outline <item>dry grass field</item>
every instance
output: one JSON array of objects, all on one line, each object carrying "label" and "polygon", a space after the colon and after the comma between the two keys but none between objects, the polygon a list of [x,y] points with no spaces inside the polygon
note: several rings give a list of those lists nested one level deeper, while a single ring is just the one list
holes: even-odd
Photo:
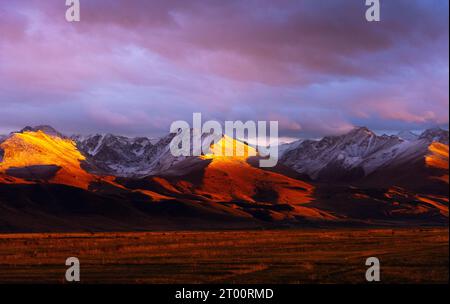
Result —
[{"label": "dry grass field", "polygon": [[375,255],[381,261],[381,278],[383,283],[448,283],[449,267],[449,249],[448,228],[430,229],[347,229],[207,232],[180,232],[65,234],[0,234],[0,283],[64,283],[65,259],[71,256],[79,257],[81,264],[81,282],[86,283],[365,283],[365,259]]}]

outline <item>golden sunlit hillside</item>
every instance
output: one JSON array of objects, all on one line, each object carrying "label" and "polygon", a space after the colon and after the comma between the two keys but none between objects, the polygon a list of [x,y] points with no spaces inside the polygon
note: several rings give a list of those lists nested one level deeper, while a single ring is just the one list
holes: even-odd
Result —
[{"label": "golden sunlit hillside", "polygon": [[[202,187],[197,192],[210,194],[214,200],[221,201],[241,200],[255,202],[255,196],[258,196],[258,191],[262,192],[266,192],[267,196],[272,196],[271,201],[283,203],[299,204],[309,202],[314,187],[306,183],[278,174],[256,168],[247,163],[247,157],[258,155],[255,149],[239,141],[233,139],[225,135],[217,144],[211,146],[211,153],[203,158],[212,160],[205,170]],[[235,153],[238,151],[244,151],[243,154]]]},{"label": "golden sunlit hillside", "polygon": [[[257,151],[253,148],[241,142],[225,136],[216,144],[211,146],[211,154],[204,156],[205,159],[211,159],[210,164],[206,167],[203,178],[203,183],[196,191],[197,194],[206,195],[215,201],[244,201],[253,203],[258,202],[265,202],[285,204],[291,205],[294,209],[291,213],[308,218],[332,220],[334,216],[311,207],[306,207],[302,205],[313,201],[314,187],[310,184],[276,173],[264,170],[254,167],[247,162],[248,157],[257,155]],[[234,153],[239,149],[246,152],[243,155]],[[276,218],[277,214],[272,214],[272,217]]]},{"label": "golden sunlit hillside", "polygon": [[429,147],[429,153],[426,157],[426,163],[428,167],[446,170],[448,174],[444,174],[440,176],[432,177],[449,183],[449,177],[448,173],[449,167],[449,146],[438,142],[433,142]]},{"label": "golden sunlit hillside", "polygon": [[201,157],[204,159],[213,159],[215,162],[220,161],[235,161],[239,160],[244,161],[249,157],[257,155],[257,151],[252,147],[240,141],[234,139],[226,135],[224,135],[218,143],[210,145],[210,153]]},{"label": "golden sunlit hillside", "polygon": [[[0,164],[0,174],[5,175],[8,169],[15,168],[24,168],[34,166],[57,166],[60,168],[49,182],[68,185],[86,189],[88,189],[90,183],[97,178],[82,169],[80,164],[85,158],[77,149],[74,142],[70,140],[48,135],[41,131],[35,132],[15,133],[0,145],[4,153],[3,160]],[[3,177],[4,182],[10,179]],[[20,182],[17,178],[14,182]]]},{"label": "golden sunlit hillside", "polygon": [[[146,205],[150,202],[161,202],[167,206],[176,201],[174,209],[178,203],[187,204],[196,212],[203,210],[237,218],[255,218],[273,221],[308,219],[314,221],[340,221],[346,218],[340,214],[352,213],[350,217],[365,221],[365,207],[358,202],[371,204],[382,214],[388,213],[395,217],[414,216],[427,218],[437,214],[441,218],[448,218],[448,202],[444,193],[423,191],[419,194],[406,191],[407,197],[390,192],[382,199],[391,202],[393,206],[384,204],[372,197],[374,193],[351,189],[336,191],[319,183],[306,182],[283,174],[290,171],[265,170],[252,163],[259,158],[256,149],[241,141],[225,136],[210,147],[210,153],[203,156],[183,159],[175,166],[178,175],[170,175],[163,171],[159,174],[136,178],[120,177],[110,174],[102,174],[85,156],[73,141],[64,137],[50,135],[40,131],[26,131],[22,133],[14,133],[1,143],[2,158],[0,164],[0,184],[50,184],[65,185],[83,189],[99,195],[124,196],[126,201],[133,203],[137,201],[145,202],[145,208],[163,208]],[[448,182],[448,145],[433,142],[429,147],[429,151],[425,158],[428,169],[426,177],[431,182],[438,180]],[[342,194],[343,204],[335,204],[339,197],[336,193]],[[95,168],[96,171],[87,172],[85,168]],[[420,205],[410,205],[411,200]]]},{"label": "golden sunlit hillside", "polygon": [[39,178],[20,178],[12,176],[8,171],[15,169],[25,169],[29,171],[31,167],[38,167],[53,166],[57,169],[55,175],[44,181],[49,183],[66,185],[88,190],[92,182],[103,182],[115,187],[125,190],[142,193],[156,201],[170,198],[151,191],[138,189],[130,190],[115,182],[115,177],[111,176],[99,176],[89,173],[81,167],[81,161],[85,161],[85,156],[82,155],[72,140],[49,135],[41,131],[26,131],[26,132],[14,134],[0,145],[0,147],[4,152],[3,160],[0,164],[0,183],[11,184],[30,184],[34,182],[40,182]]}]

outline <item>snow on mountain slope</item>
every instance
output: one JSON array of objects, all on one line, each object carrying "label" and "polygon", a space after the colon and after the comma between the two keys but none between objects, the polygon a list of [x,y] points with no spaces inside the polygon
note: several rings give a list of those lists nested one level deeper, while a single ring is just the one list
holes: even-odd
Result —
[{"label": "snow on mountain slope", "polygon": [[3,156],[0,165],[0,173],[5,181],[5,175],[20,176],[29,175],[46,176],[51,182],[79,187],[79,188],[88,189],[90,183],[96,180],[96,177],[90,174],[81,168],[81,163],[85,158],[76,148],[75,144],[71,140],[49,135],[41,131],[24,131],[21,133],[14,133],[1,143],[0,148],[3,152]]},{"label": "snow on mountain slope", "polygon": [[280,162],[300,173],[304,173],[315,179],[323,179],[332,180],[361,178],[377,170],[393,166],[411,163],[425,158],[429,147],[434,142],[439,142],[448,145],[448,131],[437,129],[426,130],[415,140],[403,140],[397,136],[377,135],[366,128],[357,128],[342,136],[326,137],[319,141],[305,141],[296,148],[288,151],[282,156]]},{"label": "snow on mountain slope", "polygon": [[0,144],[0,151],[2,151],[2,157],[0,160],[0,183],[5,184],[54,184],[65,185],[96,192],[99,188],[114,192],[120,191],[130,193],[140,193],[152,198],[153,201],[157,201],[165,197],[153,192],[139,189],[128,189],[115,182],[115,176],[99,175],[87,170],[86,157],[78,150],[75,142],[66,137],[61,137],[56,133],[50,132],[55,135],[47,134],[41,130],[33,131],[28,131],[32,128],[27,128],[19,132],[11,134],[5,141]]},{"label": "snow on mountain slope", "polygon": [[[169,134],[158,139],[151,139],[144,137],[130,138],[108,134],[102,135],[96,135],[87,136],[75,136],[71,137],[77,142],[78,147],[86,157],[88,162],[100,170],[98,173],[115,175],[125,177],[140,177],[148,175],[159,175],[163,174],[178,175],[176,165],[192,157],[180,156],[173,156],[170,150],[170,143],[176,134]],[[201,139],[202,143],[211,142],[213,138],[214,134],[204,134]],[[191,138],[191,156],[192,154],[193,145]]]},{"label": "snow on mountain slope", "polygon": [[341,172],[350,172],[356,168],[360,168],[363,163],[375,154],[399,144],[403,141],[394,136],[378,136],[366,128],[357,128],[344,135],[338,136],[326,137],[321,140],[317,141],[306,140],[296,148],[286,152],[282,157],[280,162],[298,172],[309,175],[311,178],[316,179]]},{"label": "snow on mountain slope", "polygon": [[[126,208],[137,208],[138,213],[153,212],[165,219],[168,208],[179,213],[181,217],[202,213],[206,220],[218,213],[237,218],[272,222],[281,221],[288,223],[351,221],[406,221],[412,217],[425,223],[448,223],[448,143],[448,132],[438,129],[425,131],[416,141],[406,141],[394,136],[378,136],[366,128],[358,128],[344,135],[325,138],[317,141],[307,140],[298,143],[284,155],[293,167],[311,173],[317,173],[317,178],[335,178],[336,183],[320,183],[306,182],[294,176],[289,177],[282,171],[265,170],[251,164],[249,157],[257,151],[245,143],[222,135],[219,142],[210,146],[210,152],[203,155],[190,157],[173,157],[168,146],[175,134],[170,134],[156,141],[143,138],[131,138],[109,135],[76,136],[77,143],[48,129],[54,136],[41,131],[24,130],[20,133],[13,133],[0,144],[2,155],[0,162],[0,190],[15,194],[25,188],[31,196],[40,186],[47,194],[43,197],[54,197],[60,190],[81,195],[79,203],[86,206],[91,203],[83,198],[93,199],[93,210],[105,211],[103,205],[99,210],[95,203],[103,196],[108,201],[126,202]],[[223,156],[216,152],[233,150],[237,147],[243,147],[247,154],[242,156]],[[357,183],[345,183],[345,178],[366,175],[364,181]],[[408,195],[387,193],[394,186]],[[202,143],[208,143],[214,134],[202,136]],[[56,200],[64,206],[66,198]],[[28,202],[28,197],[22,197],[21,202]]]},{"label": "snow on mountain slope", "polygon": [[[440,129],[431,129],[424,132],[414,140],[410,136],[409,140],[402,139],[398,136],[377,135],[366,128],[356,128],[345,135],[326,137],[320,140],[302,140],[279,146],[280,159],[279,163],[300,173],[305,174],[313,179],[336,180],[344,180],[361,178],[379,170],[413,162],[424,159],[429,151],[429,146],[434,142],[439,142],[448,146],[448,131]],[[125,177],[141,177],[151,175],[181,175],[196,163],[202,160],[198,157],[174,157],[170,151],[170,143],[175,135],[171,134],[159,139],[151,139],[144,137],[128,138],[123,136],[94,134],[87,136],[76,135],[72,137],[86,164],[85,168],[92,174],[109,175]],[[66,138],[48,125],[34,128],[28,127],[23,130],[24,134],[42,128],[54,137]],[[202,142],[211,141],[212,134],[202,136]],[[0,160],[4,153],[0,147]],[[405,132],[400,132],[405,136]]]},{"label": "snow on mountain slope", "polygon": [[76,135],[71,137],[76,141],[78,149],[86,156],[88,162],[98,169],[99,173],[120,176],[125,176],[144,175],[154,170],[155,162],[166,150],[173,136],[169,135],[160,139],[152,139],[144,137],[129,138],[110,134],[103,135],[99,134],[87,136]]},{"label": "snow on mountain slope", "polygon": [[395,135],[401,139],[408,141],[413,141],[417,139],[418,139],[419,135],[416,134],[410,131],[402,131],[398,133]]},{"label": "snow on mountain slope", "polygon": [[[179,171],[180,177],[174,178],[148,177],[151,181],[175,195],[193,196],[219,204],[228,203],[233,203],[233,207],[236,211],[253,214],[258,217],[273,220],[284,220],[300,218],[314,221],[319,220],[323,221],[336,220],[335,216],[307,205],[313,200],[314,185],[276,173],[264,170],[250,165],[247,161],[248,157],[257,155],[256,149],[242,142],[223,135],[221,139],[210,147],[211,152],[196,158],[186,158],[173,167],[189,167],[195,169],[182,176],[183,171]],[[237,148],[243,150],[245,155],[236,155]],[[197,161],[197,166],[191,164],[193,160]],[[181,166],[187,163],[191,166]]]},{"label": "snow on mountain slope", "polygon": [[[273,201],[280,203],[303,203],[311,201],[312,186],[303,182],[289,178],[285,176],[256,168],[247,163],[247,158],[258,154],[255,149],[243,143],[226,136],[224,136],[217,144],[212,146],[211,153],[202,157],[204,159],[208,159],[212,160],[206,168],[202,185],[197,192],[206,192],[216,200],[220,201],[241,200],[255,202],[259,192],[271,192]],[[224,156],[223,151],[228,150],[227,155],[232,155],[232,151],[240,146],[246,153],[242,156]]]},{"label": "snow on mountain slope", "polygon": [[[424,162],[428,164],[428,157],[430,153],[434,154],[438,154],[441,156],[445,155],[445,150],[447,150],[447,160],[448,158],[448,154],[449,132],[442,129],[430,129],[424,131],[416,140],[402,143],[398,145],[392,151],[393,153],[388,161],[382,164],[385,166],[391,166],[391,167],[410,164],[416,162]],[[376,169],[380,169],[381,165]]]},{"label": "snow on mountain slope", "polygon": [[305,141],[302,139],[289,143],[287,143],[279,145],[278,150],[278,154],[280,158],[287,152],[297,148]]},{"label": "snow on mountain slope", "polygon": [[419,136],[418,140],[423,140],[430,143],[435,142],[439,142],[448,145],[449,143],[449,131],[438,128],[432,128],[434,129],[429,129],[425,131]]}]

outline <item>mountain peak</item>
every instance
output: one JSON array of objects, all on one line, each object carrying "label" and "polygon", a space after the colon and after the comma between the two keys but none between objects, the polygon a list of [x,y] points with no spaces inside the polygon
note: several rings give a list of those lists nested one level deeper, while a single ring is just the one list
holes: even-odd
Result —
[{"label": "mountain peak", "polygon": [[39,126],[30,127],[32,126],[27,126],[21,130],[20,129],[19,133],[30,132],[34,132],[41,131],[48,135],[53,136],[62,137],[60,138],[65,138],[65,136],[52,127],[48,125],[37,125]]},{"label": "mountain peak", "polygon": [[407,141],[411,141],[415,140],[420,136],[411,131],[409,131],[403,130],[405,131],[400,131],[396,136],[402,139]]},{"label": "mountain peak", "polygon": [[369,129],[366,127],[362,126],[360,127],[356,127],[351,130],[347,135],[353,135],[351,136],[361,135],[368,136],[366,135],[373,136],[376,134]]},{"label": "mountain peak", "polygon": [[447,132],[447,133],[449,132],[439,127],[434,127],[432,128],[427,129],[422,133],[440,133]]},{"label": "mountain peak", "polygon": [[449,131],[437,127],[435,128],[431,128],[426,130],[420,135],[419,139],[426,139],[430,141],[436,142],[440,142],[448,145],[449,141]]}]

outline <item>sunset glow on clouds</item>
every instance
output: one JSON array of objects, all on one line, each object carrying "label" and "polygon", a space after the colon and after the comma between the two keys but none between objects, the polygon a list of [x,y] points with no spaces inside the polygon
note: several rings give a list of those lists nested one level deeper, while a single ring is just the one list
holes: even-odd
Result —
[{"label": "sunset glow on clouds", "polygon": [[93,0],[81,1],[81,23],[68,23],[65,19],[65,0],[29,1],[0,1],[0,130],[14,130],[26,125],[50,124],[64,132],[108,132],[124,134],[154,135],[167,133],[171,122],[178,119],[191,120],[193,112],[202,112],[205,119],[230,120],[279,120],[281,136],[315,136],[343,132],[355,125],[363,125],[376,130],[420,129],[437,125],[446,127],[449,121],[448,4],[445,0],[410,1],[404,0],[382,1],[381,22],[368,23],[364,18],[365,1],[267,0],[256,1],[136,0],[131,1]]}]

